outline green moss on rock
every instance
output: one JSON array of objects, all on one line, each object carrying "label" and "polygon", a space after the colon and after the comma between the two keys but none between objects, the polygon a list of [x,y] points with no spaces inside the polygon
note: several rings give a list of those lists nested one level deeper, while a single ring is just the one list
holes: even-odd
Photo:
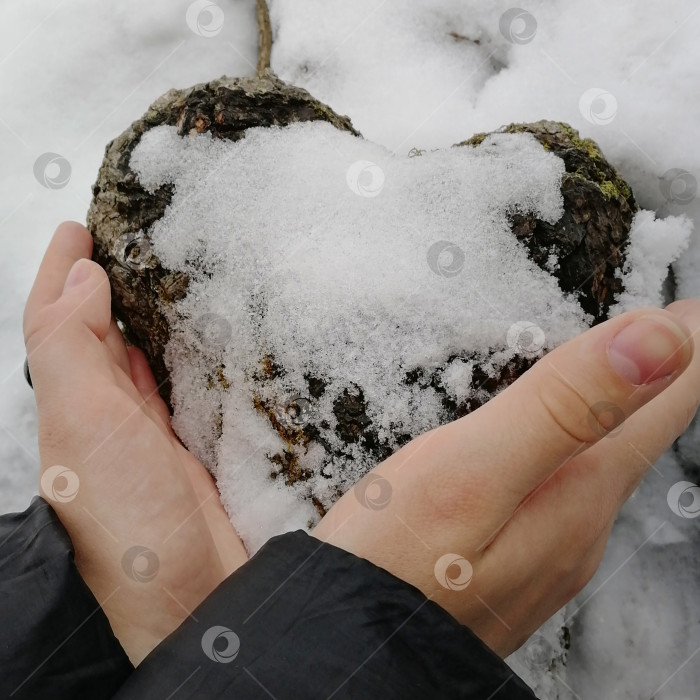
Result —
[{"label": "green moss on rock", "polygon": [[[583,308],[597,321],[604,320],[615,295],[621,291],[621,282],[615,273],[624,264],[624,253],[631,224],[637,206],[629,186],[605,157],[600,148],[593,140],[583,137],[567,123],[544,120],[538,122],[510,124],[493,133],[529,133],[540,142],[544,149],[562,159],[565,167],[561,190],[564,201],[564,216],[553,225],[515,211],[512,215],[512,231],[525,244],[534,261],[546,268],[553,255],[558,266],[553,271],[563,290],[577,295]],[[479,147],[489,134],[480,133],[456,145]]]}]

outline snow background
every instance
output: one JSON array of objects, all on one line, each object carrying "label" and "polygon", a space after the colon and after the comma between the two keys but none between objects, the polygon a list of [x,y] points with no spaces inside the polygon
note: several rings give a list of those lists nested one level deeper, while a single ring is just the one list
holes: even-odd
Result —
[{"label": "snow background", "polygon": [[[700,295],[700,204],[692,189],[700,164],[694,131],[700,122],[700,94],[696,89],[700,6],[685,0],[666,6],[651,2],[521,2],[524,11],[503,29],[498,25],[509,3],[447,0],[352,0],[272,0],[271,11],[276,41],[271,64],[282,78],[303,86],[340,113],[347,113],[365,137],[403,155],[413,148],[441,148],[506,123],[546,118],[566,121],[597,142],[631,185],[641,206],[660,215],[685,214],[696,222],[693,245],[676,266],[680,296]],[[199,26],[187,21],[188,2],[127,0],[111,6],[79,0],[6,0],[0,8],[0,213],[2,301],[0,307],[0,511],[23,509],[36,489],[36,419],[32,395],[22,378],[21,312],[42,254],[57,223],[66,218],[83,221],[105,145],[166,90],[225,75],[253,75],[258,40],[252,1],[222,1]],[[511,662],[518,672],[542,684],[541,697],[682,700],[697,698],[700,681],[700,630],[698,522],[673,515],[665,501],[669,486],[687,477],[671,452],[659,461],[623,512],[600,571],[584,592],[559,617],[570,621],[573,643],[565,673],[546,674],[546,643],[537,639]],[[47,151],[61,155],[71,164],[70,182],[59,190],[42,186],[32,172],[36,159]],[[697,466],[697,443],[686,438],[683,455]]]}]

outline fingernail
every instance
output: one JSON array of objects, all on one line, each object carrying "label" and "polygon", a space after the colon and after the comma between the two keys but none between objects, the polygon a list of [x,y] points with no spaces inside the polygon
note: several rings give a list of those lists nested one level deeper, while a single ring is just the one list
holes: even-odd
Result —
[{"label": "fingernail", "polygon": [[90,276],[91,266],[85,259],[80,259],[72,266],[69,272],[64,285],[64,292],[79,285],[83,282]]},{"label": "fingernail", "polygon": [[642,317],[626,327],[614,337],[608,348],[608,356],[611,366],[623,379],[634,385],[642,385],[672,374],[682,366],[692,349],[687,333],[668,316]]}]

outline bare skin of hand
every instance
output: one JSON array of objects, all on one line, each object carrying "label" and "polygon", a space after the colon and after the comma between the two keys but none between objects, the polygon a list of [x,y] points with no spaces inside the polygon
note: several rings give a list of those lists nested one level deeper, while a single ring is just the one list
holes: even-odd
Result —
[{"label": "bare skin of hand", "polygon": [[[417,587],[482,638],[496,653],[506,656],[581,589],[596,570],[617,511],[654,461],[688,425],[700,400],[700,353],[695,353],[692,337],[700,328],[700,301],[683,301],[664,309],[644,309],[613,318],[553,351],[504,392],[474,413],[415,439],[375,469],[332,508],[311,534],[368,559]],[[170,428],[170,418],[142,352],[126,346],[110,314],[109,284],[103,269],[90,261],[91,236],[80,224],[61,224],[44,259],[25,311],[25,337],[38,408],[42,476],[55,464],[70,468],[79,478],[79,489],[69,502],[50,500],[73,541],[79,570],[102,605],[119,640],[136,664],[230,573],[248,558],[220,503],[215,486],[201,463],[182,446]],[[136,581],[123,557],[137,545],[158,555],[157,575],[147,581]],[[381,507],[372,504],[372,489],[379,489]]]},{"label": "bare skin of hand", "polygon": [[[615,516],[653,463],[687,427],[700,401],[700,353],[695,352],[692,336],[700,331],[700,301],[690,300],[673,303],[665,310],[650,308],[627,313],[597,326],[551,352],[506,390],[470,415],[418,437],[377,467],[337,502],[311,534],[372,561],[419,588],[504,657],[516,650],[540,626],[584,587],[599,566]],[[385,507],[372,506],[371,498]]]},{"label": "bare skin of hand", "polygon": [[110,286],[104,270],[89,260],[93,242],[87,229],[73,222],[59,226],[44,259],[25,310],[24,333],[39,415],[39,444],[42,475],[56,465],[68,468],[80,479],[75,497],[65,503],[52,497],[50,481],[41,480],[42,491],[56,511],[74,543],[78,569],[104,610],[114,631],[134,664],[138,664],[153,647],[173,630],[228,575],[248,558],[219,500],[215,484],[201,463],[183,447],[170,427],[170,417],[142,351],[126,345],[110,311]]}]

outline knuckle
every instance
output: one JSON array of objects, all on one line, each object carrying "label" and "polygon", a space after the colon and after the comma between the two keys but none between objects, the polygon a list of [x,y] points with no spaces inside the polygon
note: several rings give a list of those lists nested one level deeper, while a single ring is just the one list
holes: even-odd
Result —
[{"label": "knuckle", "polygon": [[551,374],[538,387],[537,399],[546,414],[553,424],[556,430],[564,434],[577,443],[585,444],[595,442],[600,434],[606,434],[609,430],[600,421],[602,417],[592,410],[588,402],[578,392],[573,386],[557,374]]}]

